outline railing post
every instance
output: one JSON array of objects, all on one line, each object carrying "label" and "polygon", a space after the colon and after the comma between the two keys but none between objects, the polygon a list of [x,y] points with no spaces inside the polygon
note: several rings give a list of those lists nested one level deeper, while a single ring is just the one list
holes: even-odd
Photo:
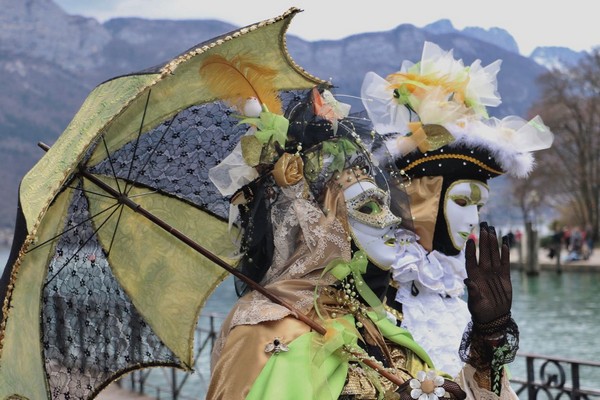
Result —
[{"label": "railing post", "polygon": [[130,374],[131,382],[131,391],[134,392],[135,392],[135,371],[134,371]]},{"label": "railing post", "polygon": [[534,358],[530,356],[526,356],[527,379],[527,391],[529,400],[535,400],[536,396],[536,392],[534,382],[535,382],[534,365]]},{"label": "railing post", "polygon": [[571,395],[571,399],[575,400],[579,400],[581,398],[580,395],[580,385],[579,368],[579,364],[574,362],[571,365],[572,390]]},{"label": "railing post", "polygon": [[142,371],[143,370],[139,370],[139,380],[140,386],[139,393],[141,394],[145,394],[145,380],[146,378]]},{"label": "railing post", "polygon": [[210,332],[209,334],[211,338],[211,350],[214,346],[215,340],[216,339],[216,335],[214,323],[215,316],[214,315],[210,315]]},{"label": "railing post", "polygon": [[173,400],[177,400],[178,396],[177,381],[177,376],[176,371],[173,367],[171,370],[172,380],[171,384],[172,386],[172,396]]}]

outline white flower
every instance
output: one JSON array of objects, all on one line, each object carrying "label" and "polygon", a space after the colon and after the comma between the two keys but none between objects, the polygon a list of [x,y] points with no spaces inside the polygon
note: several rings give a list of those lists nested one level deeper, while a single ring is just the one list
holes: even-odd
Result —
[{"label": "white flower", "polygon": [[469,79],[466,91],[466,96],[472,105],[492,106],[495,107],[501,104],[500,94],[497,91],[497,75],[500,69],[501,60],[497,60],[491,64],[488,65],[482,68],[480,60],[475,60],[469,68]]},{"label": "white flower", "polygon": [[423,47],[422,58],[418,66],[419,70],[417,71],[422,75],[432,75],[439,78],[444,77],[449,81],[465,81],[467,77],[467,71],[462,60],[454,58],[453,50],[445,51],[435,44],[430,42],[425,42]]},{"label": "white flower", "polygon": [[412,121],[409,110],[405,105],[399,103],[393,96],[393,92],[388,81],[373,72],[368,72],[365,76],[361,89],[361,97],[363,100],[363,104],[377,133],[381,134],[394,133],[399,133],[404,134],[409,132],[408,124]]},{"label": "white flower", "polygon": [[411,379],[409,383],[412,390],[410,394],[412,399],[419,400],[438,400],[446,394],[445,390],[442,386],[444,382],[444,378],[436,374],[435,371],[418,371],[416,379]]}]

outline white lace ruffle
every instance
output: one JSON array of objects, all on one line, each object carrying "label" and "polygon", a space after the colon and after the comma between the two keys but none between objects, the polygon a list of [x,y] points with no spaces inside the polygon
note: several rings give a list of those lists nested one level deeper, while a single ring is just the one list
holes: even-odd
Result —
[{"label": "white lace ruffle", "polygon": [[431,292],[446,296],[456,297],[461,296],[464,292],[464,280],[467,276],[466,274],[464,252],[459,253],[457,256],[448,256],[435,250],[429,253],[419,244],[415,241],[411,241],[403,240],[406,244],[401,247],[395,262],[392,268],[393,279],[400,284],[415,282],[418,289],[424,288]]},{"label": "white lace ruffle", "polygon": [[[405,245],[398,256],[396,263],[392,266],[392,274],[399,287],[395,300],[402,304],[403,319],[402,324],[413,336],[416,342],[424,348],[432,359],[436,368],[453,376],[457,376],[463,365],[458,353],[464,330],[471,317],[465,301],[461,297],[465,290],[464,281],[466,276],[464,252],[452,258],[436,251],[427,254],[424,248],[414,241],[409,242]],[[413,283],[417,293],[413,294]]]},{"label": "white lace ruffle", "polygon": [[470,315],[465,301],[457,297],[442,297],[438,294],[427,291],[422,291],[416,297],[411,294],[410,286],[401,286],[395,300],[402,303],[403,317],[402,326],[410,332],[417,343],[421,345],[431,358],[436,368],[454,377],[459,373],[463,365],[458,353],[464,329],[470,320]]}]

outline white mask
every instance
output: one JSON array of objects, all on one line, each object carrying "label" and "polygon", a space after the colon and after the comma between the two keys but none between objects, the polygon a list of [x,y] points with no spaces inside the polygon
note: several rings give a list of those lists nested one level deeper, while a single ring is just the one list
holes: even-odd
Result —
[{"label": "white mask", "polygon": [[348,215],[348,220],[353,238],[357,246],[366,253],[372,263],[385,270],[389,269],[395,259],[397,249],[396,244],[395,233],[401,220],[390,211],[389,204],[389,194],[378,187],[370,181],[362,181],[353,184],[344,190]]},{"label": "white mask", "polygon": [[446,192],[444,200],[444,215],[447,224],[449,236],[454,247],[458,250],[462,249],[472,231],[479,224],[479,211],[482,206],[486,204],[489,198],[489,187],[485,184],[479,181],[473,180],[459,180],[451,184]]}]

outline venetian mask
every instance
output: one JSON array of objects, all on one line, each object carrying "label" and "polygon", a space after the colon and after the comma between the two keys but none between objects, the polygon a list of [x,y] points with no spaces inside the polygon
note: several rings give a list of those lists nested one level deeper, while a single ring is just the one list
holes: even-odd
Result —
[{"label": "venetian mask", "polygon": [[487,203],[489,196],[489,187],[482,182],[474,180],[459,180],[451,184],[447,189],[444,200],[444,216],[448,230],[448,234],[452,244],[456,250],[461,250],[465,244],[469,236],[473,230],[479,223],[479,211],[483,205]]},{"label": "venetian mask", "polygon": [[380,268],[385,270],[389,269],[395,259],[396,253],[396,246],[395,231],[402,220],[392,213],[389,206],[389,194],[370,181],[364,180],[353,184],[344,190],[348,215],[348,220],[352,236],[356,245],[367,254],[370,261]]}]

